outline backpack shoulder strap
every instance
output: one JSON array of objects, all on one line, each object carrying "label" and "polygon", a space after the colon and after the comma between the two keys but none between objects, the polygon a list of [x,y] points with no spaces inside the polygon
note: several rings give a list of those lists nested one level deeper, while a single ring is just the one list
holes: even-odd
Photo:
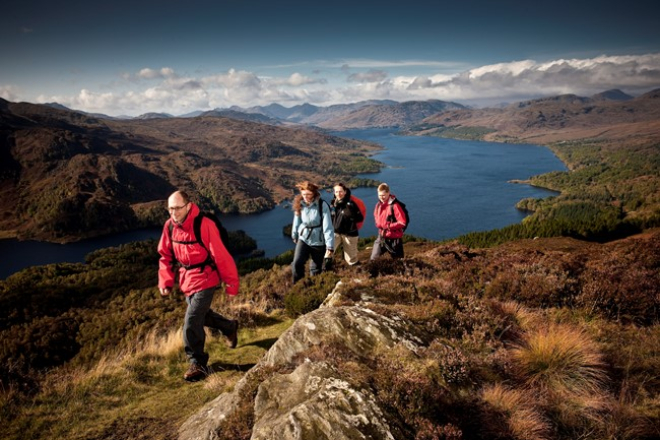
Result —
[{"label": "backpack shoulder strap", "polygon": [[398,220],[396,217],[394,210],[394,205],[396,204],[400,204],[398,205],[402,206],[400,202],[399,202],[397,198],[396,197],[390,205],[391,214],[392,222],[397,222]]},{"label": "backpack shoulder strap", "polygon": [[208,254],[208,250],[207,248],[201,237],[201,224],[203,219],[206,215],[204,212],[200,211],[199,215],[194,219],[193,226],[193,232],[196,240],[207,252]]}]

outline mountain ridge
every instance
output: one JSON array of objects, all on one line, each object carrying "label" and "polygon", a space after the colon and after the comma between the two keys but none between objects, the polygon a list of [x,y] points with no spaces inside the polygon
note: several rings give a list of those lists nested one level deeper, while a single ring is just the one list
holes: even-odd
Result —
[{"label": "mountain ridge", "polygon": [[422,135],[446,135],[450,138],[457,130],[478,129],[487,131],[478,137],[486,141],[506,142],[528,142],[542,145],[560,140],[564,141],[600,138],[612,140],[633,140],[637,142],[645,142],[657,138],[660,127],[660,107],[657,100],[660,89],[655,89],[634,98],[625,100],[607,100],[588,98],[570,94],[524,101],[514,103],[502,108],[468,109],[451,110],[432,115],[414,126],[409,127],[408,133]]}]

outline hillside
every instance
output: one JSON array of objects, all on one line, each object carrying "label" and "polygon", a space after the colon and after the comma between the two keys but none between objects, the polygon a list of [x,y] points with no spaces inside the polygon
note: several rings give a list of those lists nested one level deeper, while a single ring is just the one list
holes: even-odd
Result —
[{"label": "hillside", "polygon": [[314,130],[289,128],[215,116],[203,116],[192,118],[152,117],[131,120],[103,119],[46,105],[12,103],[2,100],[0,104],[0,197],[3,202],[0,208],[0,236],[64,242],[109,233],[162,224],[167,214],[163,208],[167,197],[175,188],[183,188],[202,196],[202,206],[224,212],[253,213],[268,209],[291,195],[297,181],[308,178],[325,185],[338,179],[347,180],[359,172],[376,172],[381,165],[367,157],[377,146],[330,136]]},{"label": "hillside", "polygon": [[441,112],[425,119],[412,129],[415,133],[426,135],[446,135],[452,137],[482,129],[486,133],[481,136],[483,140],[500,142],[505,141],[525,142],[543,145],[560,141],[608,139],[610,141],[629,141],[640,142],[658,139],[660,131],[660,88],[632,99],[624,100],[604,100],[600,94],[592,98],[581,97],[574,95],[565,95],[515,103],[500,109],[460,109]]},{"label": "hillside", "polygon": [[560,195],[543,199],[529,199],[521,201],[516,207],[533,213],[521,223],[496,231],[469,234],[459,239],[470,246],[484,246],[519,238],[569,236],[592,240],[605,241],[624,236],[660,225],[660,90],[655,90],[631,99],[614,92],[590,98],[566,95],[516,103],[502,109],[465,109],[442,112],[426,119],[408,130],[406,134],[504,142],[527,143],[548,146],[572,171],[550,173],[539,176],[530,176],[529,180],[522,182],[558,191]]},{"label": "hillside", "polygon": [[326,107],[318,107],[307,104],[288,108],[275,104],[265,107],[254,107],[246,109],[235,108],[231,110],[253,114],[259,114],[278,120],[319,127],[330,130],[343,130],[361,128],[375,128],[404,127],[416,123],[425,118],[442,111],[454,109],[464,109],[463,105],[455,103],[436,100],[399,102],[386,100],[373,100],[347,104],[339,104]]},{"label": "hillside", "polygon": [[[660,230],[604,244],[561,238],[516,241],[488,249],[475,249],[452,243],[407,242],[404,264],[387,259],[355,270],[343,268],[291,286],[288,265],[245,274],[239,296],[230,300],[219,294],[215,306],[243,322],[238,349],[229,351],[220,336],[208,335],[213,374],[203,382],[188,384],[181,379],[185,366],[179,331],[184,305],[179,296],[163,301],[148,281],[156,266],[155,243],[148,242],[95,252],[85,264],[61,264],[26,270],[0,282],[0,299],[9,319],[2,322],[2,388],[0,437],[7,439],[188,439],[211,438],[254,439],[481,439],[652,439],[660,436],[660,384],[656,373],[660,368]],[[361,240],[360,255],[366,259],[371,241]],[[56,311],[47,304],[60,304]]]},{"label": "hillside", "polygon": [[312,117],[305,119],[304,122],[313,124],[326,129],[341,130],[360,128],[375,128],[406,127],[434,114],[447,110],[462,109],[466,107],[456,103],[433,100],[427,101],[414,101],[392,104],[381,104],[367,105],[343,114],[335,115],[331,118],[326,118],[319,120]]}]

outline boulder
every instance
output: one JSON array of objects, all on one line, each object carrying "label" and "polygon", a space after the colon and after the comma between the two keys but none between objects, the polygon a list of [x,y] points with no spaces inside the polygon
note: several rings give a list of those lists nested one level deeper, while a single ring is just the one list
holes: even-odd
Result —
[{"label": "boulder", "polygon": [[[321,343],[332,341],[359,355],[368,357],[399,344],[415,353],[422,344],[411,323],[396,315],[383,316],[361,305],[335,307],[323,307],[301,317],[283,334],[258,363],[236,385],[233,391],[220,395],[183,423],[179,431],[179,440],[220,440],[218,433],[225,419],[239,410],[241,401],[254,390],[254,380],[261,380],[254,403],[254,425],[252,439],[389,439],[393,438],[375,399],[369,391],[354,389],[327,364],[302,360],[300,354]],[[264,379],[263,371],[276,371],[280,368],[294,368],[290,374],[272,374]],[[292,365],[296,360],[300,365]]]},{"label": "boulder", "polygon": [[289,375],[276,375],[264,381],[260,386],[255,401],[255,422],[251,440],[345,439],[350,440],[372,439],[393,440],[388,424],[372,393],[367,390],[358,390],[340,378],[335,370],[325,363],[317,363],[305,362]]}]

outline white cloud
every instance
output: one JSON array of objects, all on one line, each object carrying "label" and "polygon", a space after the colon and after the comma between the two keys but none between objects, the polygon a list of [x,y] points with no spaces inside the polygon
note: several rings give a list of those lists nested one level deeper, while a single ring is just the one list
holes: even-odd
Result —
[{"label": "white cloud", "polygon": [[619,88],[631,93],[640,93],[655,87],[660,87],[660,53],[640,56],[603,56],[590,59],[557,60],[543,63],[527,60],[483,66],[450,76],[444,75],[432,77],[418,76],[411,80],[407,77],[392,78],[393,93],[398,94],[401,88],[405,87],[414,96],[423,96],[452,100],[478,100],[497,99],[506,100],[571,93],[587,96],[610,89]]},{"label": "white cloud", "polygon": [[156,70],[148,68],[141,69],[136,76],[141,79],[172,79],[177,77],[173,69],[166,67]]},{"label": "white cloud", "polygon": [[272,85],[279,86],[288,86],[297,87],[305,85],[314,84],[324,84],[328,82],[324,79],[316,79],[308,77],[296,72],[291,75],[287,78],[276,78],[269,81]]},{"label": "white cloud", "polygon": [[0,85],[0,97],[8,101],[15,102],[20,100],[21,93],[18,87],[11,85]]},{"label": "white cloud", "polygon": [[[423,68],[424,74],[416,74],[413,67],[406,75],[394,75],[384,66],[385,62],[362,60],[345,64],[338,64],[329,78],[312,78],[298,71],[278,76],[264,76],[245,70],[231,69],[218,74],[201,77],[186,77],[167,67],[158,69],[145,68],[136,73],[124,76],[123,89],[110,93],[93,92],[87,87],[74,96],[39,96],[39,102],[59,102],[71,108],[114,115],[121,114],[135,115],[148,112],[167,112],[175,115],[197,110],[229,107],[233,105],[244,107],[274,103],[290,106],[307,102],[321,106],[372,99],[391,99],[399,101],[437,99],[471,103],[520,100],[535,97],[569,93],[587,96],[617,87],[630,94],[641,93],[660,86],[660,53],[637,56],[603,56],[587,59],[561,59],[545,62],[523,60],[482,66],[471,69],[447,73],[443,67],[453,63],[439,63],[435,72]],[[5,85],[0,87],[0,96],[11,101],[18,100],[22,95],[16,87]],[[150,80],[149,87],[142,87],[142,80]],[[402,64],[392,62],[395,66],[398,72]]]}]

